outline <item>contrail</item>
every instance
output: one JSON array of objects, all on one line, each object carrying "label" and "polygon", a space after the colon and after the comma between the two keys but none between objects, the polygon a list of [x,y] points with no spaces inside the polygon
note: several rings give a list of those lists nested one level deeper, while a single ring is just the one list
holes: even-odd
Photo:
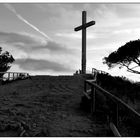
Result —
[{"label": "contrail", "polygon": [[5,7],[12,12],[22,21],[28,25],[35,30],[41,34],[46,38],[51,41],[53,40],[46,34],[38,29],[37,27],[30,23],[19,14],[17,12],[12,5],[8,4],[4,4]]}]

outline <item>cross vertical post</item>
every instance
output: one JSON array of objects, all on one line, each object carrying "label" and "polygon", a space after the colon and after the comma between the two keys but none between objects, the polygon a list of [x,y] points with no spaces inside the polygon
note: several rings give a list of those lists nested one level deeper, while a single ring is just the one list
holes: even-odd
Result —
[{"label": "cross vertical post", "polygon": [[77,31],[82,30],[82,61],[81,68],[82,74],[86,74],[86,28],[95,24],[95,21],[91,21],[87,23],[86,22],[86,11],[82,11],[82,25],[75,28],[74,30]]},{"label": "cross vertical post", "polygon": [[[82,31],[82,74],[85,74],[86,72],[86,28],[83,28]],[[82,25],[86,24],[86,11],[83,11],[82,14]]]}]

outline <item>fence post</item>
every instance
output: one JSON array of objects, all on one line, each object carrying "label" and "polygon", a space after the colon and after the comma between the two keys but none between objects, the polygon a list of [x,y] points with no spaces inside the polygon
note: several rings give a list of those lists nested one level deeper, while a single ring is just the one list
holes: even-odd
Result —
[{"label": "fence post", "polygon": [[95,113],[96,109],[95,106],[96,108],[95,103],[95,93],[96,95],[95,91],[96,93],[95,88],[94,86],[91,86],[91,112],[92,114]]}]

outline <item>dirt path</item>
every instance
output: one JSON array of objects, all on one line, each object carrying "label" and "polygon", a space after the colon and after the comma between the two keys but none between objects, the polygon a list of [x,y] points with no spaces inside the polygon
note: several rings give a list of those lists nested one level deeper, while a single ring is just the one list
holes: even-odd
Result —
[{"label": "dirt path", "polygon": [[76,76],[58,76],[60,77],[52,76],[37,76],[32,78],[32,80],[28,80],[18,81],[0,87],[0,136],[59,136],[63,137],[63,136],[67,137],[71,136],[75,137],[79,136],[87,136],[85,137],[91,136],[95,137],[96,136],[107,136],[108,129],[106,125],[99,116],[97,117],[93,116],[93,117],[89,114],[80,109],[80,104],[83,88],[83,83],[82,79]]}]

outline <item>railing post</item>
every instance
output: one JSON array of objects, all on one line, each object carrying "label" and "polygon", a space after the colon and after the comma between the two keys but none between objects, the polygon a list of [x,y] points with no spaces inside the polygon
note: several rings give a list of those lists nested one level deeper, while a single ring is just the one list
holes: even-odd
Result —
[{"label": "railing post", "polygon": [[15,79],[14,76],[14,72],[13,75],[13,81]]},{"label": "railing post", "polygon": [[16,79],[18,79],[18,73],[16,73]]},{"label": "railing post", "polygon": [[95,105],[95,91],[96,93],[95,88],[94,86],[91,86],[91,112],[92,114],[95,113],[96,110]]},{"label": "railing post", "polygon": [[8,82],[10,79],[10,72],[8,72]]}]

